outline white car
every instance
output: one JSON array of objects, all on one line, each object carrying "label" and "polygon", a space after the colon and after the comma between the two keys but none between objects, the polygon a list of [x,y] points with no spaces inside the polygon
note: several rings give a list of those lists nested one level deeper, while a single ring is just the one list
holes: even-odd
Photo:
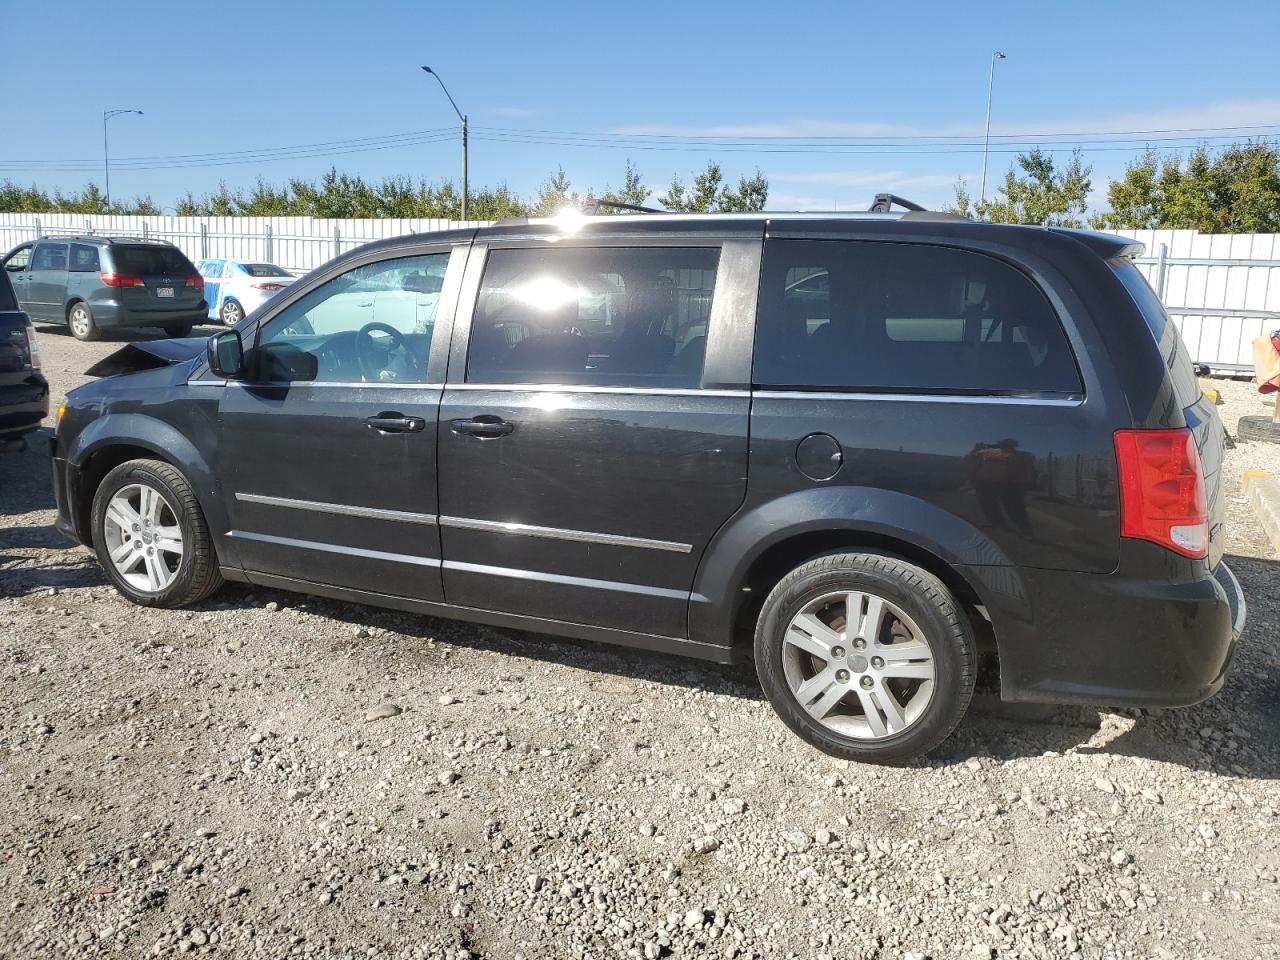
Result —
[{"label": "white car", "polygon": [[231,327],[271,297],[297,279],[293,274],[273,264],[258,262],[245,262],[222,259],[202,259],[196,264],[198,272],[204,279],[205,298],[209,307],[209,319]]}]

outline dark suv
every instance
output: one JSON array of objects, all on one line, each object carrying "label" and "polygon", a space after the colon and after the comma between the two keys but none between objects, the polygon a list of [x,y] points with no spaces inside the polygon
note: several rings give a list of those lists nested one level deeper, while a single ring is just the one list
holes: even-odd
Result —
[{"label": "dark suv", "polygon": [[1005,700],[1168,706],[1196,703],[1221,688],[1245,613],[1239,587],[1223,562],[1222,430],[1176,330],[1132,261],[1142,246],[1110,235],[983,223],[916,211],[844,216],[764,215],[573,217],[398,238],[365,245],[309,275],[236,328],[206,341],[138,343],[100,364],[102,378],[71,393],[52,448],[60,528],[95,549],[112,583],[136,603],[173,608],[202,601],[225,580],[729,662],[753,656],[764,690],[784,722],[816,747],[847,758],[897,762],[936,747],[965,714],[982,652],[996,653]]},{"label": "dark suv", "polygon": [[193,325],[208,322],[203,279],[181,250],[166,242],[91,236],[64,238],[45,238],[16,246],[1,261],[22,307],[33,320],[66,324],[78,340],[97,340],[105,327],[162,327],[170,337],[188,336]]},{"label": "dark suv", "polygon": [[38,429],[49,410],[49,389],[47,381],[41,372],[41,363],[37,340],[30,320],[18,307],[13,291],[4,273],[0,271],[0,451],[25,448],[25,436]]}]

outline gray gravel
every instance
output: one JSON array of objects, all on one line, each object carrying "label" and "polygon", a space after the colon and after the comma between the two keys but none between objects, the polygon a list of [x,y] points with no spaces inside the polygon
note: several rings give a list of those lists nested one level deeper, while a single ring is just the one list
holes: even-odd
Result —
[{"label": "gray gravel", "polygon": [[[44,450],[39,442],[28,453],[0,459],[0,955],[43,957],[178,955],[364,957],[1207,958],[1280,957],[1280,675],[1277,671],[1277,565],[1249,512],[1233,502],[1230,560],[1248,592],[1252,617],[1232,680],[1217,699],[1181,712],[1003,708],[987,694],[938,757],[909,770],[867,768],[831,760],[795,740],[770,713],[750,672],[233,586],[193,612],[150,612],[117,598],[88,554],[55,534]],[[117,344],[83,345],[50,328],[39,333],[56,398],[82,379],[80,371]],[[1230,452],[1230,497],[1242,468],[1275,455],[1244,443]],[[1229,385],[1225,419],[1261,408],[1244,386]]]}]

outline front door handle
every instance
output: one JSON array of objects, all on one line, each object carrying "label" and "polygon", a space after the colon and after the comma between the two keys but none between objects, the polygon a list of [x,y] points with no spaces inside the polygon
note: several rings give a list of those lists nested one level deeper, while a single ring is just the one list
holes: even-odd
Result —
[{"label": "front door handle", "polygon": [[366,426],[381,433],[400,433],[421,432],[426,428],[426,420],[419,417],[408,417],[398,413],[390,412],[385,412],[365,419]]},{"label": "front door handle", "polygon": [[470,419],[456,419],[451,421],[450,425],[453,432],[462,435],[476,436],[482,438],[494,438],[504,436],[512,433],[514,429],[514,424],[492,416],[484,416]]}]

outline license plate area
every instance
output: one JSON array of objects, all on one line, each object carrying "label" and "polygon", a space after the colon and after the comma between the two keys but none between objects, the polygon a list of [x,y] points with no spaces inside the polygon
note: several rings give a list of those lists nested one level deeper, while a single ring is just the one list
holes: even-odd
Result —
[{"label": "license plate area", "polygon": [[157,287],[155,290],[157,298],[174,298],[174,287]]}]

